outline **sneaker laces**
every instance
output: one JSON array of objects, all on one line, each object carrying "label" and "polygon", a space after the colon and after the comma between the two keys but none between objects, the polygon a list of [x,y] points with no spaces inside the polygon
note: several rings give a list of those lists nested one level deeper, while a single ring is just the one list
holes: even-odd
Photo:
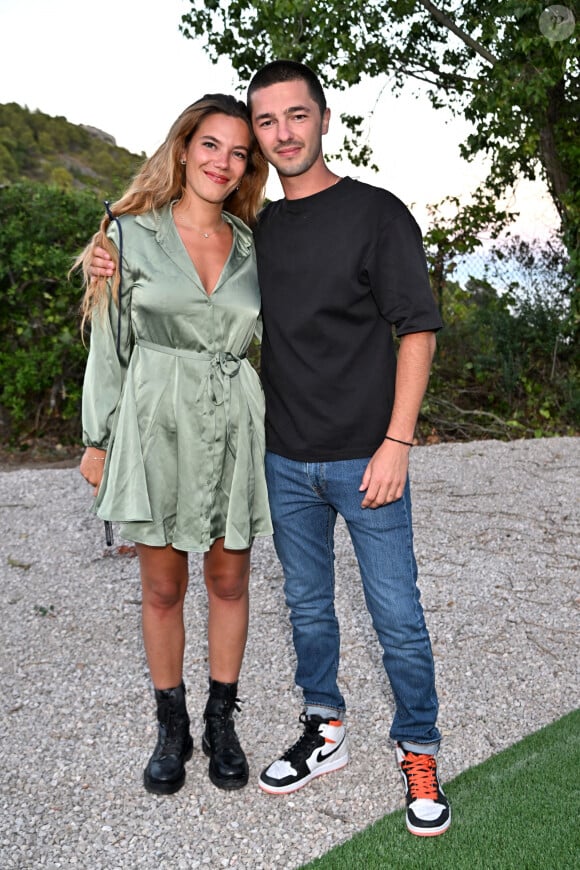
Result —
[{"label": "sneaker laces", "polygon": [[300,757],[304,755],[309,755],[313,749],[320,745],[321,736],[319,731],[320,725],[323,721],[319,716],[314,715],[309,717],[303,712],[299,718],[304,727],[304,732],[296,742],[281,756],[281,760],[292,762],[294,756]]},{"label": "sneaker laces", "polygon": [[401,766],[407,777],[409,793],[413,801],[419,799],[425,799],[437,801],[439,797],[439,789],[437,777],[437,764],[435,756],[430,754],[418,754],[411,752],[407,752]]}]

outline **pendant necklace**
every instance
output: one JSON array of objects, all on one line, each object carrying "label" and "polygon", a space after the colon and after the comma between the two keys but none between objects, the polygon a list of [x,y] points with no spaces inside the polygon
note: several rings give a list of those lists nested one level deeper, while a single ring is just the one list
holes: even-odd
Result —
[{"label": "pendant necklace", "polygon": [[185,228],[194,230],[201,238],[207,239],[216,234],[220,231],[224,224],[224,219],[222,215],[221,219],[221,223],[213,230],[208,232],[207,231],[203,231],[199,228],[191,224],[187,224],[182,221],[176,222],[178,226]]}]

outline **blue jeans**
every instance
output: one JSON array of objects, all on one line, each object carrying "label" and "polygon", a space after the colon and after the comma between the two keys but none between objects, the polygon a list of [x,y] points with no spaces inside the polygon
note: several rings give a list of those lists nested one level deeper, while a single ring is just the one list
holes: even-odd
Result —
[{"label": "blue jeans", "polygon": [[266,456],[266,472],[276,551],[284,572],[284,593],[290,613],[297,663],[295,679],[303,691],[306,706],[330,708],[340,716],[344,714],[346,704],[337,684],[340,648],[340,633],[334,605],[334,531],[337,515],[341,515],[346,522],[360,569],[366,604],[383,651],[383,663],[393,691],[396,709],[390,732],[392,740],[432,745],[439,742],[440,734],[436,726],[438,705],[435,687],[433,657],[417,585],[417,569],[413,548],[410,489],[408,481],[402,498],[377,509],[361,509],[362,493],[358,490],[368,459],[309,463],[294,461],[269,452]]}]

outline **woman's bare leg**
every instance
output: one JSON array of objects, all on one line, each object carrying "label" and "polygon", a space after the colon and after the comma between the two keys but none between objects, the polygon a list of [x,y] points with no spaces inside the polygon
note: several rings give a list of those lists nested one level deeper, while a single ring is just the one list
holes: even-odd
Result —
[{"label": "woman's bare leg", "polygon": [[157,743],[144,771],[144,784],[147,791],[158,794],[172,794],[182,787],[186,778],[185,763],[192,757],[193,743],[189,730],[190,722],[186,706],[186,692],[182,679],[185,638],[183,615],[183,606],[188,583],[188,554],[171,547],[151,547],[137,543],[142,585],[142,623],[144,644],[155,693],[159,726]]},{"label": "woman's bare leg", "polygon": [[226,550],[223,545],[223,539],[218,539],[204,556],[204,577],[207,590],[209,607],[208,628],[209,667],[211,679],[226,683],[236,683],[239,676],[247,638],[249,614],[249,591],[250,549],[241,551]]},{"label": "woman's bare leg", "polygon": [[138,543],[136,547],[140,563],[142,590],[142,624],[144,644],[153,685],[157,690],[173,688],[180,685],[182,677],[185,636],[183,616],[183,606],[188,583],[188,554],[171,547],[152,547]]},{"label": "woman's bare leg", "polygon": [[210,676],[209,695],[204,714],[205,728],[201,746],[210,760],[208,772],[210,779],[217,787],[230,790],[244,787],[248,783],[249,771],[247,760],[236,734],[233,714],[238,702],[237,696],[238,680],[248,634],[250,550],[239,551],[225,550],[222,539],[218,539],[204,558],[204,575],[209,602],[208,638]]}]

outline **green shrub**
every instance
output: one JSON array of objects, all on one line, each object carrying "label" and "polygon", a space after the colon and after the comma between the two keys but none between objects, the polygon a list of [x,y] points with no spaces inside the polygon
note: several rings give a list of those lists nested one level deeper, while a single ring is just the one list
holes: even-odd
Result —
[{"label": "green shrub", "polygon": [[86,355],[80,336],[78,311],[81,294],[80,280],[68,281],[67,274],[76,255],[96,229],[104,208],[92,195],[34,183],[20,183],[0,188],[0,373],[0,406],[3,442],[14,442],[29,436],[41,437],[55,432],[60,438],[78,439],[80,434],[79,416],[81,387]]},{"label": "green shrub", "polygon": [[517,280],[504,281],[501,268],[503,253],[492,260],[486,279],[469,279],[465,288],[450,282],[446,284],[443,313],[445,328],[438,337],[438,348],[428,395],[424,403],[421,422],[423,435],[430,433],[449,438],[499,437],[531,437],[576,433],[580,426],[579,357],[571,300],[570,279],[559,253],[549,248],[535,250],[526,242],[515,240],[508,248],[508,253],[518,266]]}]

